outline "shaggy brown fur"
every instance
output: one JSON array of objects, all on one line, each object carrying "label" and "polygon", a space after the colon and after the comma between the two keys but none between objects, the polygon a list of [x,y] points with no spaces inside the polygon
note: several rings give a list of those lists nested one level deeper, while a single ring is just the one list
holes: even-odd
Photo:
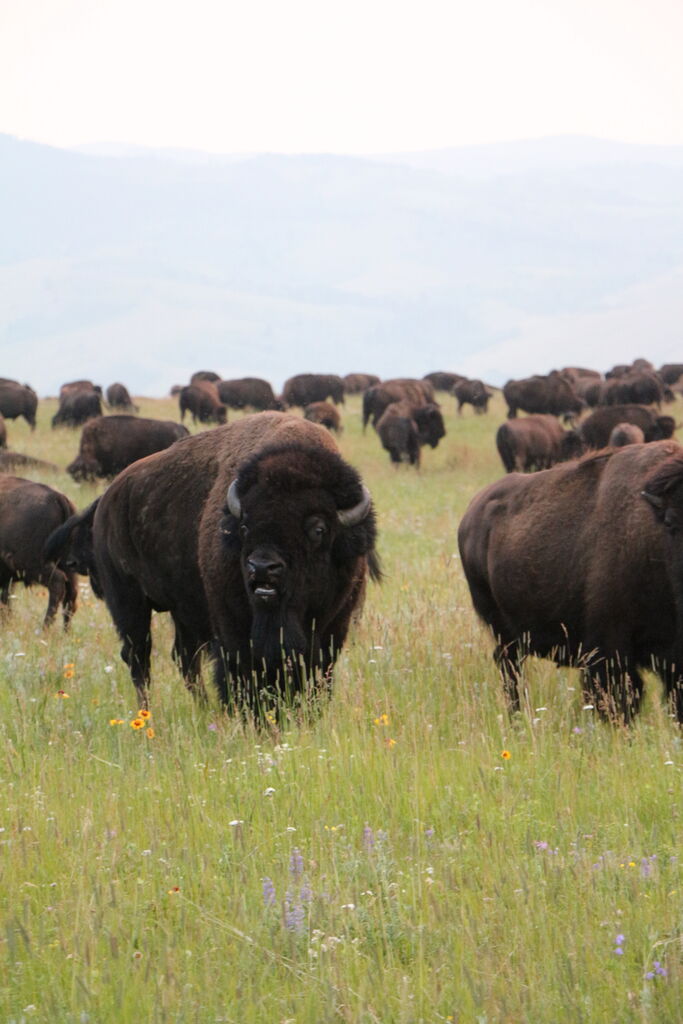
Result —
[{"label": "shaggy brown fur", "polygon": [[518,682],[521,662],[528,653],[550,658],[558,665],[575,664],[583,667],[584,697],[604,713],[628,721],[639,709],[643,685],[639,669],[654,667],[661,677],[679,722],[683,722],[683,583],[683,452],[674,441],[606,450],[531,476],[512,474],[484,489],[473,499],[460,525],[459,549],[475,609],[492,630],[497,641],[496,654],[511,709],[519,709]]},{"label": "shaggy brown fur", "polygon": [[96,418],[85,424],[81,434],[79,454],[66,469],[75,480],[92,480],[96,478],[111,478],[135,461],[153,453],[167,448],[177,440],[188,435],[187,429],[179,423],[138,417],[131,415],[118,415]]}]

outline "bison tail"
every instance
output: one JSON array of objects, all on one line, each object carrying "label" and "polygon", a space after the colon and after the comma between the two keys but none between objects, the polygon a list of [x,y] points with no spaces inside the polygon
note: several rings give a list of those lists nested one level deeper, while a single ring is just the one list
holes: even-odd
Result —
[{"label": "bison tail", "polygon": [[510,438],[510,433],[504,423],[499,429],[496,435],[496,445],[505,469],[509,473],[514,471],[516,462],[513,448]]}]

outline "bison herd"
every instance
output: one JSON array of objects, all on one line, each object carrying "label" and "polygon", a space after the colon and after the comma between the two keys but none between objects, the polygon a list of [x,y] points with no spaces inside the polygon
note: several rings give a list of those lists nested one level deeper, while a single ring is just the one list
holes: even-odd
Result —
[{"label": "bison herd", "polygon": [[[142,704],[149,698],[152,611],[169,611],[175,627],[173,654],[188,687],[202,694],[201,662],[205,653],[213,661],[216,689],[225,706],[262,716],[269,707],[326,691],[350,624],[361,606],[369,578],[380,579],[374,507],[368,489],[337,447],[346,395],[362,395],[362,431],[370,424],[392,463],[420,467],[423,446],[436,447],[446,434],[440,391],[451,396],[460,417],[466,404],[484,417],[495,390],[482,382],[444,371],[417,378],[380,379],[369,374],[300,374],[286,381],[279,397],[262,378],[223,379],[213,371],[198,371],[185,386],[176,386],[181,423],[142,418],[123,383],[105,390],[85,379],[63,385],[52,426],[82,427],[78,454],[67,468],[75,481],[111,480],[104,493],[80,513],[59,490],[15,476],[28,464],[37,471],[57,468],[11,451],[0,451],[0,605],[7,610],[12,583],[43,583],[49,593],[44,625],[49,627],[61,604],[66,627],[77,605],[76,574],[89,575],[93,592],[105,602],[122,642],[122,654]],[[660,407],[675,397],[683,364],[667,364],[658,371],[643,359],[604,374],[576,366],[506,383],[502,390],[508,417],[495,431],[495,444],[506,474],[474,497],[460,523],[457,543],[474,608],[495,638],[495,656],[511,711],[519,710],[521,665],[529,653],[581,669],[585,696],[604,716],[629,723],[640,707],[644,668],[659,673],[678,723],[683,724],[683,525],[683,450],[673,438],[677,422]],[[0,447],[6,446],[5,419],[23,418],[34,429],[38,399],[30,386],[2,378],[0,385]],[[182,421],[187,415],[214,428],[191,436]],[[227,423],[228,409],[253,412]]]}]

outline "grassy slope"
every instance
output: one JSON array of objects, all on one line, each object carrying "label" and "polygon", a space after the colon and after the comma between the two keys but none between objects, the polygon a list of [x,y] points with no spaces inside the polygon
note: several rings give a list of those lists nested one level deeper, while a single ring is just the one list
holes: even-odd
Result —
[{"label": "grassy slope", "polygon": [[[489,417],[455,416],[451,399],[444,398],[449,434],[436,451],[425,450],[422,473],[391,467],[374,434],[361,434],[358,399],[350,401],[340,447],[365,476],[379,508],[385,583],[370,589],[363,617],[338,665],[333,698],[318,718],[260,735],[223,716],[214,699],[206,709],[192,703],[170,659],[171,633],[164,615],[154,621],[153,739],[128,725],[138,709],[108,616],[84,583],[71,634],[37,632],[46,601],[41,591],[18,588],[0,648],[0,1020],[67,1022],[391,1022],[675,1022],[681,1017],[681,738],[662,708],[654,679],[643,714],[630,734],[598,724],[582,706],[576,673],[537,662],[527,666],[527,712],[512,724],[506,717],[488,636],[474,618],[456,551],[456,524],[474,491],[501,472],[492,437],[503,413],[499,398]],[[12,447],[66,465],[77,449],[76,433],[49,430],[50,403],[44,402],[34,436],[21,424],[8,424]],[[74,485],[63,472],[54,481],[83,508],[101,488]],[[141,401],[143,414],[176,418],[176,404],[170,400]],[[657,960],[668,973],[647,979]]]}]

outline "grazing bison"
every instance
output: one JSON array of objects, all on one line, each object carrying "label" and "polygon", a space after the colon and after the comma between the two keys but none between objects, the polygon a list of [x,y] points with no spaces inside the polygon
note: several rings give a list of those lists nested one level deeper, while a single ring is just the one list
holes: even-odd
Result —
[{"label": "grazing bison", "polygon": [[317,401],[323,401],[330,399],[336,404],[344,404],[344,382],[341,377],[331,374],[299,374],[288,379],[283,386],[282,401],[288,406],[298,406],[303,407]]},{"label": "grazing bison", "polygon": [[620,423],[632,423],[642,429],[645,442],[667,439],[673,436],[675,422],[671,416],[659,416],[649,408],[637,405],[601,406],[583,421],[579,428],[579,432],[586,447],[595,449],[607,446],[612,430]]},{"label": "grazing bison", "polygon": [[372,420],[372,424],[375,429],[386,408],[391,404],[395,402],[405,401],[414,406],[422,406],[434,402],[434,387],[429,381],[406,378],[398,378],[382,382],[369,388],[363,395],[363,429],[365,431],[368,421]]},{"label": "grazing bison", "polygon": [[658,371],[660,377],[664,384],[671,385],[679,383],[680,379],[683,374],[683,364],[663,364]]},{"label": "grazing bison", "polygon": [[351,373],[344,376],[343,380],[344,384],[345,394],[359,394],[375,384],[379,383],[380,379],[377,375],[362,373]]},{"label": "grazing bison", "polygon": [[155,452],[166,449],[177,440],[188,435],[188,430],[183,426],[174,422],[143,418],[130,415],[117,415],[97,418],[85,424],[81,436],[78,456],[66,469],[75,480],[93,480],[97,478],[112,478],[133,462]]},{"label": "grazing bison", "polygon": [[99,583],[94,559],[93,530],[94,517],[100,500],[99,496],[95,501],[82,512],[73,514],[47,537],[43,550],[44,559],[57,563],[66,571],[89,577],[92,591],[99,599],[104,597]]},{"label": "grazing bison", "polygon": [[36,424],[36,412],[38,401],[35,391],[28,385],[9,380],[1,380],[0,385],[0,413],[6,419],[15,419],[22,416],[34,431]]},{"label": "grazing bison", "polygon": [[577,665],[583,669],[584,698],[606,715],[629,721],[639,708],[643,685],[639,670],[654,668],[662,679],[679,723],[683,720],[683,450],[673,441],[606,450],[531,476],[513,474],[483,489],[472,501],[460,525],[458,538],[462,562],[476,612],[493,631],[497,644],[495,652],[511,710],[519,709],[518,683],[521,664],[527,653],[549,658],[559,665]]},{"label": "grazing bison", "polygon": [[642,429],[634,424],[623,422],[617,424],[611,431],[608,441],[609,447],[622,447],[632,444],[643,443],[645,439]]},{"label": "grazing bison", "polygon": [[78,389],[73,389],[64,393],[60,398],[58,410],[52,418],[51,425],[53,429],[58,426],[63,426],[77,427],[87,422],[88,420],[102,415],[101,395],[94,390]]},{"label": "grazing bison", "polygon": [[227,407],[239,410],[249,407],[260,411],[271,410],[279,410],[283,408],[282,404],[276,397],[270,384],[265,380],[258,378],[249,377],[240,379],[219,381],[216,385],[220,401]]},{"label": "grazing bison", "polygon": [[222,700],[229,705],[246,704],[257,712],[321,679],[327,685],[353,615],[362,599],[368,573],[379,576],[375,552],[375,520],[370,496],[355,470],[343,461],[330,434],[325,429],[289,414],[266,412],[246,417],[231,425],[194,436],[123,471],[102,496],[94,516],[92,542],[97,581],[123,643],[122,651],[141,701],[147,701],[151,644],[150,621],[152,609],[171,612],[175,626],[174,652],[189,686],[198,685],[200,651],[210,648],[216,659],[216,683]]},{"label": "grazing bison", "polygon": [[19,581],[28,587],[39,582],[48,589],[48,603],[43,626],[48,627],[52,622],[61,603],[63,610],[64,628],[68,627],[77,604],[77,588],[74,573],[64,570],[57,562],[44,558],[43,546],[49,534],[76,511],[66,496],[50,487],[13,476],[0,476],[0,602],[3,612],[8,612],[12,583]]},{"label": "grazing bison", "polygon": [[399,463],[405,459],[412,465],[420,466],[420,447],[427,443],[434,449],[445,434],[445,428],[440,408],[434,402],[417,407],[404,400],[389,405],[379,420],[376,428],[383,447],[388,451],[392,462]]},{"label": "grazing bison", "polygon": [[557,463],[580,455],[584,447],[576,430],[566,431],[554,416],[548,415],[533,415],[508,421],[499,427],[496,437],[496,445],[505,469],[509,473],[514,471],[525,472],[546,469]]},{"label": "grazing bison", "polygon": [[93,392],[102,397],[102,389],[100,385],[95,385],[90,379],[80,379],[78,380],[65,383],[60,387],[59,396],[60,400],[67,395],[79,392]]},{"label": "grazing bison", "polygon": [[665,398],[665,388],[661,380],[654,372],[630,372],[621,376],[611,379],[605,383],[601,395],[600,404],[607,405],[640,404],[645,405],[653,404],[659,406]]},{"label": "grazing bison", "polygon": [[193,422],[225,424],[227,419],[227,408],[220,400],[217,388],[213,382],[205,381],[199,381],[198,383],[184,387],[179,394],[179,405],[181,418],[184,422],[185,412],[190,411]]},{"label": "grazing bison", "polygon": [[462,414],[462,409],[465,404],[471,404],[477,414],[487,413],[488,407],[488,403],[492,395],[490,391],[480,379],[465,379],[456,383],[451,391],[457,400],[457,410],[458,414]]},{"label": "grazing bison", "polygon": [[110,408],[137,412],[138,408],[133,402],[127,388],[121,383],[117,382],[110,385],[106,391],[106,400]]},{"label": "grazing bison", "polygon": [[432,385],[434,389],[444,391],[449,393],[453,393],[453,389],[456,384],[467,379],[462,375],[446,371],[435,371],[425,375],[423,379]]},{"label": "grazing bison", "polygon": [[580,413],[585,404],[578,396],[572,383],[555,370],[546,376],[536,376],[525,379],[508,381],[503,388],[503,393],[508,406],[508,418],[515,418],[519,409],[528,413],[549,414],[569,418]]},{"label": "grazing bison", "polygon": [[317,423],[332,431],[339,433],[342,431],[341,418],[335,406],[328,402],[316,402],[308,405],[304,408],[304,418],[312,422]]}]

